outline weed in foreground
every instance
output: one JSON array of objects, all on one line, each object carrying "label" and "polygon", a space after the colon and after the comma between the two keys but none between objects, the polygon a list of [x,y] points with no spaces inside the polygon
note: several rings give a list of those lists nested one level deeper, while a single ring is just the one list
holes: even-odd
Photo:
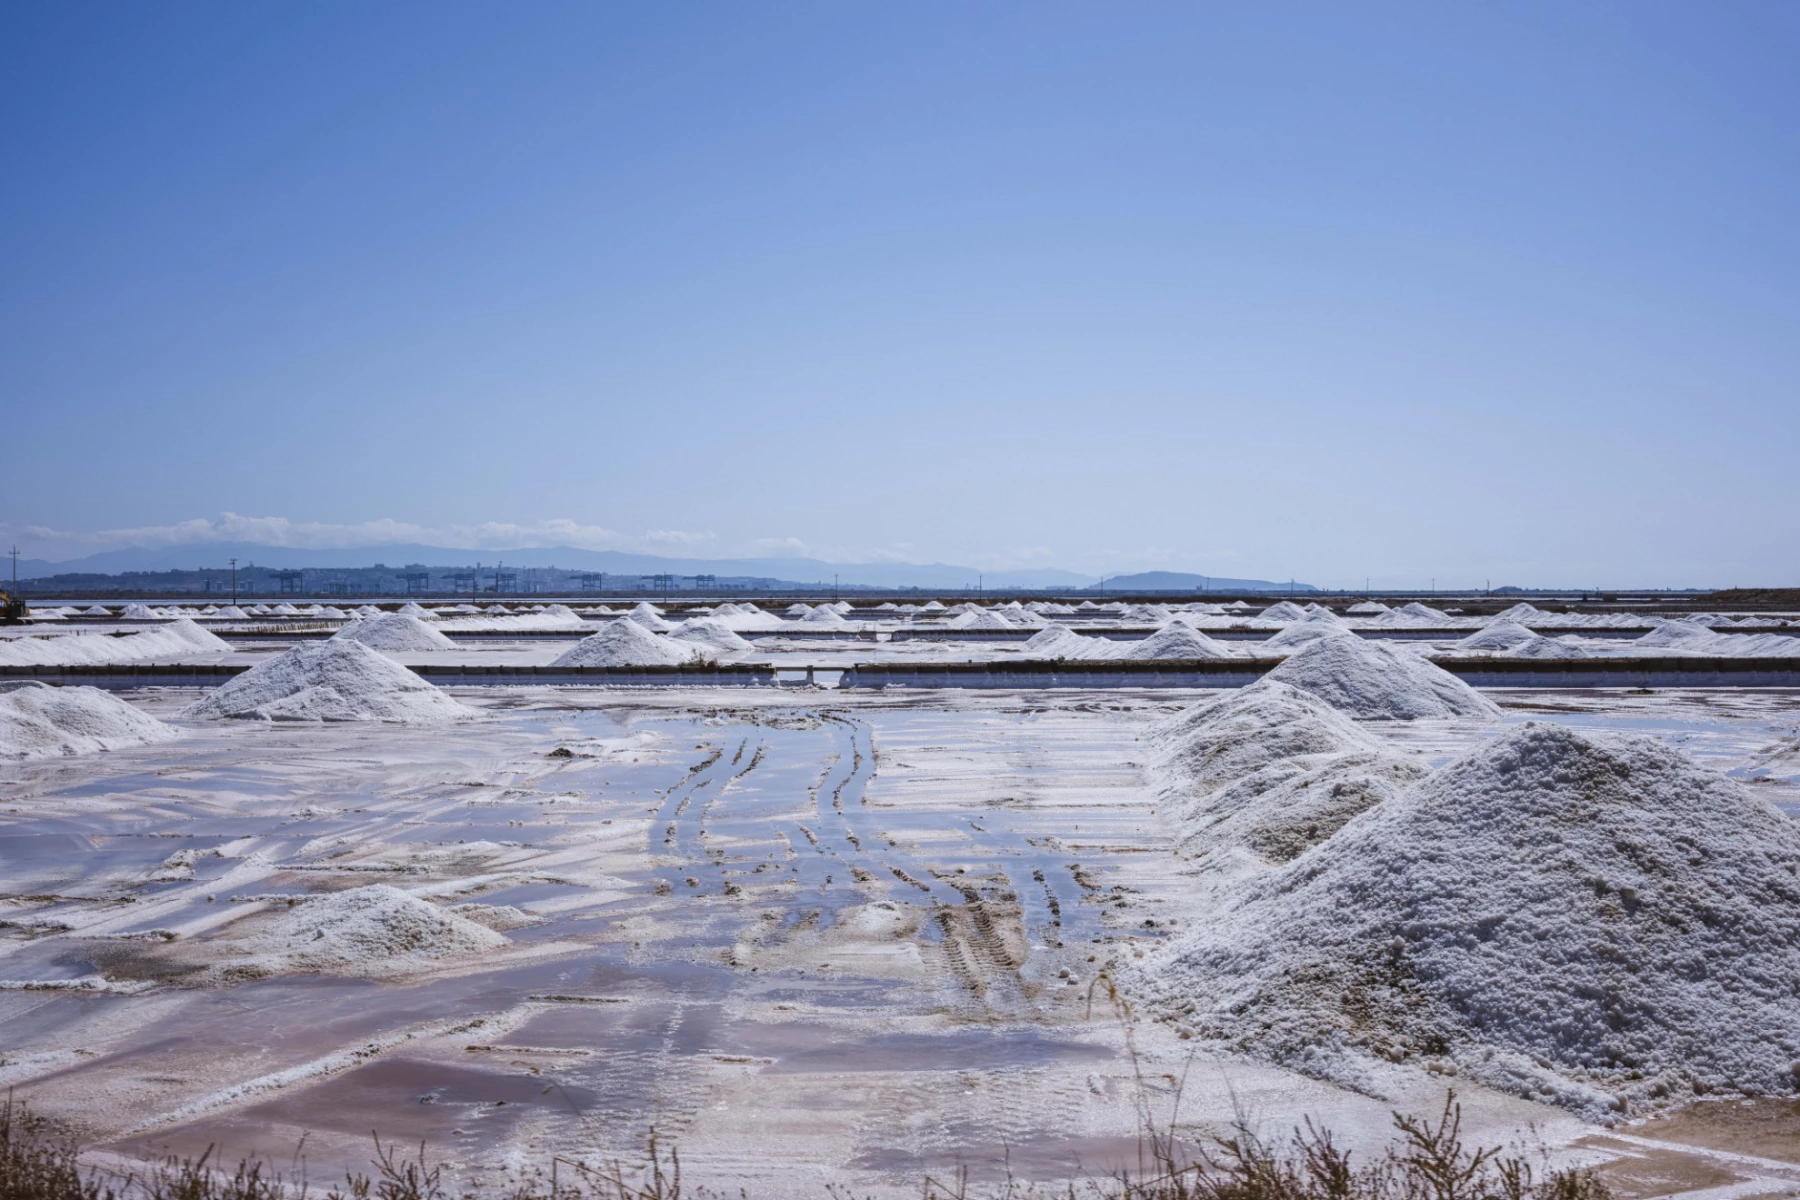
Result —
[{"label": "weed in foreground", "polygon": [[[1136,1172],[1063,1184],[1052,1192],[1012,1178],[985,1190],[974,1190],[964,1170],[948,1181],[928,1177],[921,1186],[922,1200],[1612,1200],[1603,1183],[1589,1170],[1546,1171],[1540,1180],[1525,1160],[1493,1148],[1469,1149],[1462,1140],[1460,1107],[1452,1091],[1436,1121],[1394,1114],[1396,1137],[1381,1156],[1361,1165],[1309,1119],[1285,1145],[1270,1144],[1241,1122],[1233,1133],[1191,1157],[1181,1154],[1172,1133],[1148,1137],[1145,1164]],[[9,1099],[0,1108],[0,1200],[306,1200],[314,1194],[305,1182],[288,1179],[259,1161],[245,1160],[229,1171],[212,1164],[210,1150],[196,1158],[170,1158],[140,1174],[82,1167],[77,1147],[23,1105]],[[678,1151],[651,1132],[645,1166],[629,1168],[617,1163],[599,1169],[556,1159],[549,1177],[492,1193],[492,1200],[718,1200],[719,1192],[684,1188]],[[318,1194],[321,1200],[452,1200],[439,1164],[433,1164],[423,1143],[412,1155],[376,1137],[372,1176],[354,1173]],[[828,1186],[821,1200],[856,1200],[850,1193]],[[459,1192],[455,1200],[483,1200],[478,1194]]]}]

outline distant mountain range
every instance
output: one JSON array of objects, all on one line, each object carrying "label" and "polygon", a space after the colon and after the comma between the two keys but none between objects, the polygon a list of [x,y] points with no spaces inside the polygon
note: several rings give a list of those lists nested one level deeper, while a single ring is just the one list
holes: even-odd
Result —
[{"label": "distant mountain range", "polygon": [[[958,590],[963,588],[1080,590],[1099,587],[1098,576],[1050,568],[989,572],[952,564],[859,563],[837,564],[809,558],[689,559],[561,547],[505,550],[459,550],[415,544],[395,544],[352,549],[297,549],[254,544],[204,543],[154,549],[124,548],[59,562],[19,559],[19,579],[43,579],[58,575],[222,569],[235,557],[241,567],[341,569],[416,566],[445,571],[499,563],[511,568],[555,568],[629,577],[670,574],[764,579],[805,586],[838,583],[851,586]],[[1148,572],[1105,579],[1105,591],[1286,591],[1290,584],[1165,572]],[[1313,592],[1311,585],[1296,584],[1294,591]]]}]

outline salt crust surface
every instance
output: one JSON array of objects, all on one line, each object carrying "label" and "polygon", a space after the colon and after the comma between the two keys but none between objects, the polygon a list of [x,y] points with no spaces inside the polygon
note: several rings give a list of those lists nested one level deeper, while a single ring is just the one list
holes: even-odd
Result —
[{"label": "salt crust surface", "polygon": [[1227,888],[1211,916],[1133,974],[1134,984],[1154,1007],[1204,1038],[1378,1095],[1385,1062],[1425,1059],[1490,1086],[1563,1105],[1595,1120],[1640,1113],[1702,1095],[1792,1095],[1800,1050],[1800,827],[1764,801],[1659,742],[1631,735],[1595,737],[1540,723],[1509,732],[1354,819],[1334,836],[1283,866],[1245,876]]},{"label": "salt crust surface", "polygon": [[355,622],[335,633],[332,640],[355,641],[376,650],[399,651],[428,651],[454,648],[455,643],[441,632],[417,618],[403,613],[388,613]]},{"label": "salt crust surface", "polygon": [[1296,652],[1264,677],[1308,691],[1347,714],[1361,719],[1406,719],[1458,717],[1497,717],[1500,711],[1495,704],[1456,677],[1404,648],[1355,636],[1319,638]]},{"label": "salt crust surface", "polygon": [[51,687],[33,679],[0,683],[0,759],[19,760],[82,754],[173,740],[180,735],[178,729],[139,711],[110,693],[90,687]]},{"label": "salt crust surface", "polygon": [[317,644],[296,646],[246,671],[181,711],[187,718],[245,718],[278,721],[376,721],[423,725],[439,724],[477,715],[477,711],[458,702],[411,671],[358,642],[332,639]]},{"label": "salt crust surface", "polygon": [[228,974],[281,974],[306,971],[350,973],[401,973],[428,968],[445,960],[493,952],[509,946],[509,940],[488,925],[435,905],[389,885],[379,884],[357,888],[307,901],[282,914],[266,932],[248,942],[249,958],[235,959],[221,969]]},{"label": "salt crust surface", "polygon": [[1415,757],[1401,755],[1318,697],[1289,685],[1265,679],[1196,706],[1164,725],[1155,735],[1160,754],[1152,765],[1164,806],[1172,813],[1181,850],[1205,867],[1231,874],[1287,861],[1336,832],[1347,821],[1427,774]]},{"label": "salt crust surface", "polygon": [[1230,651],[1224,646],[1185,623],[1171,621],[1168,625],[1148,637],[1128,645],[1127,649],[1110,656],[1130,660],[1171,660],[1231,657]]},{"label": "salt crust surface", "polygon": [[636,620],[635,616],[610,622],[598,632],[584,639],[552,662],[550,666],[642,666],[675,665],[691,661],[702,653],[697,645],[654,633]]}]

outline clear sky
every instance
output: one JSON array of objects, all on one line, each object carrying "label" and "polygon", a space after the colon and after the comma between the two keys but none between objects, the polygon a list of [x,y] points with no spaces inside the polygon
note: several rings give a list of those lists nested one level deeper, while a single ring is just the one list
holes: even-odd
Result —
[{"label": "clear sky", "polygon": [[1158,568],[1375,586],[1797,584],[1800,575],[1800,6],[1794,3],[596,3],[7,3],[0,10],[0,530],[37,557],[257,530],[308,543],[575,544],[712,556],[787,553],[1107,571]]}]

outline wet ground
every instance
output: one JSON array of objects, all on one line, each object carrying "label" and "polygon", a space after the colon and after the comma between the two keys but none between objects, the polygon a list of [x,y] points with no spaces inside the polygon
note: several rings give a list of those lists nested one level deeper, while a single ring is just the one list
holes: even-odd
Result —
[{"label": "wet ground", "polygon": [[[1147,728],[1195,696],[1154,692],[868,695],[524,689],[458,692],[490,718],[446,730],[198,724],[168,746],[5,768],[0,781],[0,1081],[117,1153],[257,1152],[287,1163],[301,1142],[316,1178],[367,1160],[370,1132],[436,1147],[469,1182],[638,1152],[650,1128],[679,1141],[689,1172],[766,1195],[805,1194],[807,1181],[914,1195],[925,1172],[1050,1179],[1134,1163],[1142,1116],[1178,1114],[1189,1137],[1224,1128],[1239,1111],[1280,1129],[1311,1113],[1357,1145],[1383,1138],[1391,1108],[1436,1106],[1442,1086],[1425,1076],[1392,1097],[1365,1097],[1265,1066],[1195,1056],[1161,1026],[1137,1027],[1108,1000],[1100,972],[1198,914],[1143,775]],[[255,974],[246,957],[297,899],[380,881],[441,902],[510,906],[527,915],[505,949],[399,974],[377,960],[328,975]],[[1777,803],[1800,811],[1793,694],[1507,693],[1510,717],[1652,732],[1761,785]],[[1779,1192],[1783,1112],[1752,1106],[1727,1121],[1624,1131],[1581,1152],[1677,1184],[1624,1188],[1645,1196],[1739,1180]],[[1599,1134],[1557,1110],[1479,1091],[1466,1096],[1476,1133],[1499,1140],[1529,1129],[1556,1146]],[[1437,762],[1493,731],[1419,723],[1386,732]],[[145,692],[131,698],[166,716],[190,696]]]}]

